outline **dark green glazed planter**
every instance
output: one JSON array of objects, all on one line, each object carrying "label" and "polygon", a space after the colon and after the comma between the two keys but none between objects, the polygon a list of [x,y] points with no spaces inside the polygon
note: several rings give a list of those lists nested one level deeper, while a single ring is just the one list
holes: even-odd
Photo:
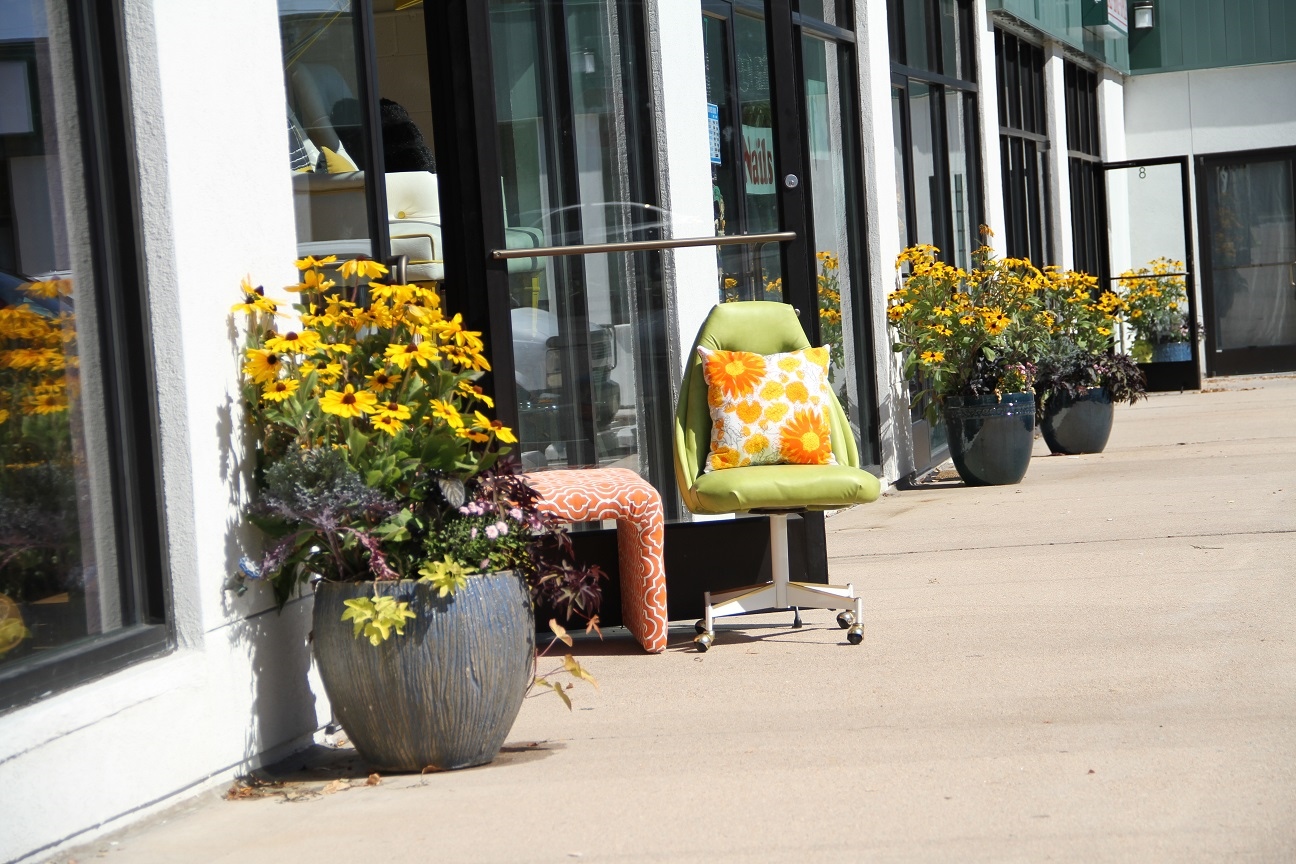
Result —
[{"label": "dark green glazed planter", "polygon": [[1050,394],[1045,402],[1041,424],[1042,436],[1053,454],[1076,455],[1102,452],[1110,436],[1115,409],[1109,391],[1105,388],[1091,388],[1079,396],[1074,398],[1064,392]]},{"label": "dark green glazed planter", "polygon": [[960,478],[969,486],[1010,485],[1021,482],[1029,465],[1033,443],[1035,406],[1033,393],[1009,393],[998,399],[992,394],[964,401],[954,397],[945,400],[944,415],[948,431],[950,454]]},{"label": "dark green glazed planter", "polygon": [[[535,646],[534,621],[528,594],[520,576],[506,572],[474,577],[451,597],[438,598],[434,587],[413,582],[320,583],[315,594],[313,639],[320,673],[335,715],[363,759],[380,772],[418,772],[428,767],[455,769],[488,763],[496,757],[518,713],[532,674]],[[347,599],[372,596],[380,592],[408,602],[417,617],[406,622],[404,635],[394,635],[376,647],[366,637],[354,638],[352,622],[341,620]]]}]

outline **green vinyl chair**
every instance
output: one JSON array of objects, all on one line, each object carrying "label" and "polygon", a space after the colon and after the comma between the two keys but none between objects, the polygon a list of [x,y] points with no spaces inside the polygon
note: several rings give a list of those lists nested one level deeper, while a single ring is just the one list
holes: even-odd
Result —
[{"label": "green vinyl chair", "polygon": [[794,609],[794,627],[800,626],[800,608],[844,609],[836,618],[852,645],[863,641],[862,601],[852,585],[830,585],[789,581],[787,520],[800,512],[834,509],[875,501],[881,491],[878,478],[859,468],[859,454],[845,413],[834,395],[828,407],[831,445],[837,465],[764,465],[728,468],[704,474],[703,470],[710,446],[712,424],[702,363],[696,348],[748,351],[767,356],[811,347],[792,306],[780,302],[750,301],[715,305],[701,328],[688,359],[677,406],[674,425],[674,456],[678,487],[685,505],[696,514],[760,514],[769,516],[772,581],[713,594],[705,592],[706,616],[696,624],[695,646],[705,652],[715,641],[715,618],[773,610]]}]

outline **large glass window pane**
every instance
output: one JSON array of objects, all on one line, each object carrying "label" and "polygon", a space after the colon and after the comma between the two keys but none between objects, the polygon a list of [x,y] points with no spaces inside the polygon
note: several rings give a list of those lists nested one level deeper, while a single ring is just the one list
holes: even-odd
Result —
[{"label": "large glass window pane", "polygon": [[81,136],[66,9],[43,0],[15,0],[6,4],[0,26],[0,76],[6,97],[0,104],[0,701],[8,701],[10,674],[141,622],[136,585],[119,572],[111,477],[105,454],[111,450],[102,401],[106,375],[96,353],[82,356],[79,345],[104,340],[98,329]]},{"label": "large glass window pane", "polygon": [[942,207],[934,148],[933,110],[935,106],[933,96],[934,86],[917,80],[909,82],[910,160],[913,181],[915,212],[911,215],[916,233],[916,242],[932,244],[937,242],[936,226]]},{"label": "large glass window pane", "polygon": [[356,10],[350,0],[278,0],[288,110],[289,146],[286,162],[292,174],[299,254],[352,256],[373,254],[366,190],[367,177],[366,134],[356,47]]},{"label": "large glass window pane", "polygon": [[1287,159],[1210,166],[1207,185],[1208,219],[1211,226],[1211,284],[1215,310],[1210,319],[1215,329],[1215,348],[1221,350],[1296,344],[1296,217],[1293,206],[1293,162]]},{"label": "large glass window pane", "polygon": [[974,79],[974,61],[972,55],[972,42],[967,20],[970,16],[970,11],[966,0],[939,0],[940,25],[943,63],[941,71],[947,75],[968,80]]},{"label": "large glass window pane", "polygon": [[423,4],[387,1],[374,3],[374,36],[377,47],[376,61],[388,228],[392,256],[406,256],[406,280],[420,283],[441,282],[444,278],[444,257],[440,196],[434,144],[432,111]]},{"label": "large glass window pane", "polygon": [[[491,35],[507,244],[511,249],[658,238],[669,224],[669,215],[652,204],[644,177],[652,175],[651,137],[639,124],[646,95],[637,90],[635,70],[643,63],[630,23],[619,14],[622,4],[603,2],[561,4],[526,0],[491,0]],[[519,438],[524,463],[531,468],[614,463],[652,477],[666,468],[651,464],[645,441],[665,429],[665,403],[652,395],[663,368],[660,257],[649,252],[510,259],[511,326],[519,403]]]},{"label": "large glass window pane", "polygon": [[[775,140],[764,20],[748,15],[736,14],[728,18],[703,17],[709,103],[716,106],[719,128],[719,148],[710,154],[718,234],[736,235],[779,231],[774,161]],[[780,251],[777,243],[718,247],[717,252],[720,300],[783,299]]]},{"label": "large glass window pane", "polygon": [[902,0],[905,56],[904,64],[914,68],[936,71],[928,50],[929,10],[930,0]]},{"label": "large glass window pane", "polygon": [[876,460],[870,449],[869,425],[865,416],[875,401],[870,383],[872,364],[867,341],[859,338],[869,330],[864,319],[868,307],[865,292],[866,281],[852,252],[858,217],[852,190],[856,183],[847,154],[857,153],[853,110],[842,98],[853,91],[849,52],[821,39],[803,35],[802,48],[807,136],[807,163],[813,207],[812,220],[818,272],[817,281],[820,339],[830,350],[830,380],[853,426],[853,431],[868,461]]},{"label": "large glass window pane", "polygon": [[893,143],[896,185],[896,200],[898,219],[899,242],[902,248],[909,245],[909,236],[910,218],[907,205],[906,182],[909,160],[905,140],[905,90],[892,86],[891,93],[892,120],[893,126]]},{"label": "large glass window pane", "polygon": [[976,206],[977,190],[971,170],[974,154],[970,153],[966,134],[972,118],[970,96],[959,91],[948,91],[945,96],[945,109],[948,149],[948,169],[951,215],[951,239],[954,246],[947,253],[947,259],[965,268],[970,267],[972,250],[977,243]]}]

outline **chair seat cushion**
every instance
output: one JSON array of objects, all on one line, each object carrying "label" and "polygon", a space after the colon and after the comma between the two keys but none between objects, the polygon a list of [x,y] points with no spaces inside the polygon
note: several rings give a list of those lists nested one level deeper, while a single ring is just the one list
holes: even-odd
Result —
[{"label": "chair seat cushion", "polygon": [[740,512],[761,509],[816,510],[835,509],[876,500],[880,492],[880,484],[877,478],[863,470],[842,465],[794,465],[785,464],[734,468],[701,475],[691,490],[698,506],[689,505],[695,512],[713,514]]}]

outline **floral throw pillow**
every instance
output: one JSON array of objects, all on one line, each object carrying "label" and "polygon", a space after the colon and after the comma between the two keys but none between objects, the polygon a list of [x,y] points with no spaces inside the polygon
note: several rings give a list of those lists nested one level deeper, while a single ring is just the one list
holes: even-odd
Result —
[{"label": "floral throw pillow", "polygon": [[790,464],[824,465],[837,463],[831,451],[829,414],[830,394],[827,388],[828,348],[820,347],[771,355],[699,348],[712,422],[711,444],[704,472],[751,465]]}]

